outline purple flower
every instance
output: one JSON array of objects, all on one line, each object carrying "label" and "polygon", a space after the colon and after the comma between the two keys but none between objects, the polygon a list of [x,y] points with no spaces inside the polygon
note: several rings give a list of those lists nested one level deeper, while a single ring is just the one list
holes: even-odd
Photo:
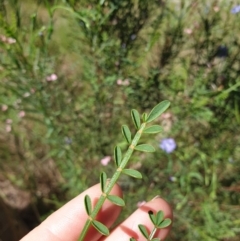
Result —
[{"label": "purple flower", "polygon": [[166,138],[162,140],[159,146],[161,149],[167,153],[171,153],[175,150],[177,146],[175,140],[172,138]]},{"label": "purple flower", "polygon": [[231,13],[234,14],[236,14],[240,12],[240,5],[238,5],[236,6],[231,9]]}]

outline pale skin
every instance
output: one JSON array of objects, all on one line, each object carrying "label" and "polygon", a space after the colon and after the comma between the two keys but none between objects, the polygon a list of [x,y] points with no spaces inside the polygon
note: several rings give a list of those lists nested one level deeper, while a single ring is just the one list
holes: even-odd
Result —
[{"label": "pale skin", "polygon": [[[51,215],[37,227],[19,241],[77,241],[85,222],[88,218],[84,206],[84,197],[87,193],[91,198],[94,204],[101,195],[100,185],[98,184],[88,189],[70,201]],[[138,228],[138,224],[144,224],[151,232],[153,226],[148,216],[148,211],[156,212],[162,210],[167,218],[173,219],[172,209],[170,207],[168,203],[161,198],[156,197],[139,208],[123,222],[113,229],[108,237],[103,236],[92,227],[90,229],[84,241],[129,241],[130,237],[134,237],[137,241],[145,241]],[[121,208],[107,201],[106,200],[96,220],[102,221],[109,228],[115,221],[121,212]],[[159,237],[163,241],[167,236],[171,227],[166,228],[158,231],[155,237]],[[110,194],[122,197],[122,193],[121,188],[117,185],[115,185]]]}]

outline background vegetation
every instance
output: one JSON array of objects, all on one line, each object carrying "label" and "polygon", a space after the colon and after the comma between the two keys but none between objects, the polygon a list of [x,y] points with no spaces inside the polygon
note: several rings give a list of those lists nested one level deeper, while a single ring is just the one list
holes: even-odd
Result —
[{"label": "background vegetation", "polygon": [[[165,198],[173,207],[175,218],[173,228],[169,240],[201,240],[212,241],[238,240],[240,233],[240,99],[240,29],[239,25],[240,13],[231,11],[238,1],[218,0],[180,1],[142,0],[55,0],[49,1],[9,0],[0,2],[0,137],[0,196],[7,207],[14,210],[13,215],[7,214],[0,229],[0,239],[5,240],[16,240],[64,203],[88,187],[98,182],[99,170],[104,170],[111,175],[114,170],[112,160],[107,166],[103,166],[100,160],[108,156],[112,158],[114,146],[123,140],[120,130],[121,124],[128,124],[133,127],[130,118],[130,108],[137,108],[140,112],[148,111],[156,104],[165,99],[171,100],[171,108],[157,122],[164,126],[164,132],[151,141],[157,150],[153,155],[135,154],[131,165],[140,170],[144,175],[144,179],[139,181],[124,177],[119,181],[124,191],[127,204],[121,219],[136,208],[138,202],[150,199],[158,194]],[[160,140],[171,137],[177,143],[177,149],[168,154],[159,148]],[[11,219],[17,220],[24,231],[17,235]],[[11,239],[5,235],[8,229],[13,230]]]}]

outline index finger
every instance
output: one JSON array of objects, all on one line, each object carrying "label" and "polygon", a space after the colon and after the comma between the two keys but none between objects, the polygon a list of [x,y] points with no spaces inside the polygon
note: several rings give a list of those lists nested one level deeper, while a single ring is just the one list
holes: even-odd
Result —
[{"label": "index finger", "polygon": [[[33,241],[31,240],[40,241],[77,241],[80,234],[88,217],[84,207],[84,199],[85,195],[89,195],[91,199],[94,204],[102,193],[99,183],[79,195],[66,204],[61,208],[55,212],[50,216],[42,223],[21,240],[22,241]],[[120,213],[121,209],[120,207],[113,204],[106,200],[98,216],[98,220],[102,221],[108,228],[112,225]],[[91,226],[85,240],[92,240],[90,241],[98,240],[102,235]],[[116,195],[122,197],[122,192],[119,186],[115,185],[111,192],[112,195]]]}]

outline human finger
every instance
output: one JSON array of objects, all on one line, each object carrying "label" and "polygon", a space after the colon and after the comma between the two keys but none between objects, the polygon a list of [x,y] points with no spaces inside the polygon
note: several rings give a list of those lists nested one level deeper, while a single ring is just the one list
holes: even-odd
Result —
[{"label": "human finger", "polygon": [[[155,213],[160,210],[162,210],[165,218],[170,218],[171,220],[173,219],[173,215],[172,210],[168,203],[164,200],[158,197],[143,205],[137,210],[129,217],[111,232],[111,234],[106,238],[102,238],[101,241],[128,241],[132,237],[139,241],[143,241],[146,240],[141,233],[138,227],[139,223],[140,224],[144,225],[147,229],[149,234],[151,232],[154,227],[149,217],[148,211],[153,211],[151,212]],[[154,237],[161,238],[159,239],[164,240],[167,236],[171,228],[171,224],[170,226],[163,229],[158,230],[156,233]]]},{"label": "human finger", "polygon": [[[98,184],[88,189],[70,201],[61,208],[55,212],[50,216],[42,223],[21,240],[22,241],[33,241],[31,240],[40,241],[77,241],[80,234],[88,217],[84,207],[84,199],[85,195],[89,195],[92,201],[94,206],[101,195],[102,194],[100,184]],[[108,228],[112,225],[118,216],[121,210],[121,207],[117,206],[106,200],[97,217],[97,220],[102,221]],[[99,232],[92,227],[90,227],[89,231],[85,239],[86,240],[90,240],[92,241],[97,240],[102,236]],[[115,185],[111,192],[112,195],[116,195],[122,197],[122,192],[119,186]]]}]

